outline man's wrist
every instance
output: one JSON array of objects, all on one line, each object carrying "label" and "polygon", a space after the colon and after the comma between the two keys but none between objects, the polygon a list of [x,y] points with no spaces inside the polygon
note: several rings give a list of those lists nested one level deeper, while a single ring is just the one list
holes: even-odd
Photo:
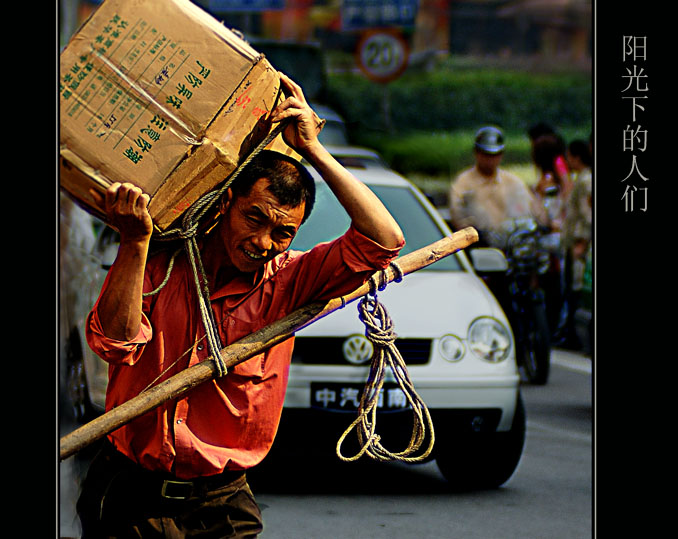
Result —
[{"label": "man's wrist", "polygon": [[151,235],[135,236],[128,236],[126,237],[121,235],[120,240],[120,248],[125,248],[131,250],[139,251],[143,252],[148,250],[149,244],[150,246]]},{"label": "man's wrist", "polygon": [[305,147],[298,150],[298,153],[314,167],[319,164],[330,155],[324,146],[316,139],[316,140],[309,142]]}]

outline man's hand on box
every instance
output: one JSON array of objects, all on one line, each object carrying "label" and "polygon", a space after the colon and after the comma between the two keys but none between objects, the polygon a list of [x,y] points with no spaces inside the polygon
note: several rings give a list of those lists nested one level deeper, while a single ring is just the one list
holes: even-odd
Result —
[{"label": "man's hand on box", "polygon": [[149,196],[138,187],[130,183],[114,183],[107,190],[104,197],[94,191],[90,191],[100,206],[105,208],[108,224],[120,232],[121,241],[147,241],[151,237],[153,229],[152,219],[148,210]]},{"label": "man's hand on box", "polygon": [[284,74],[280,72],[280,78],[288,96],[273,112],[271,118],[272,122],[280,122],[290,118],[290,124],[283,132],[283,140],[302,155],[312,144],[319,144],[317,137],[325,122],[312,109],[307,102],[300,86]]}]

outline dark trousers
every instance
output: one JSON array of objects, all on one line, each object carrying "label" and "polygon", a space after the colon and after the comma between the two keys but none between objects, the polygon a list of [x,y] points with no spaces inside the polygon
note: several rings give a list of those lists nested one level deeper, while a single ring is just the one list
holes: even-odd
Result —
[{"label": "dark trousers", "polygon": [[244,472],[226,472],[217,476],[187,481],[163,473],[147,471],[115,450],[111,444],[107,442],[91,464],[77,503],[77,509],[83,530],[82,539],[123,538],[254,538],[263,530],[261,513],[248,484]]}]

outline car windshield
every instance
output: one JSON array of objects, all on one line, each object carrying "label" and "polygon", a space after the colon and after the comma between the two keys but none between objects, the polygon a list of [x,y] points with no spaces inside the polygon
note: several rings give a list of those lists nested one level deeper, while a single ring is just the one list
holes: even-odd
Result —
[{"label": "car windshield", "polygon": [[[406,244],[400,254],[401,256],[430,244],[442,238],[444,234],[411,190],[403,187],[389,186],[370,186],[397,221],[405,236]],[[305,251],[319,243],[333,240],[343,234],[349,228],[350,220],[346,212],[336,199],[326,184],[320,181],[317,185],[316,201],[311,216],[300,228],[290,248]],[[426,270],[441,271],[461,271],[461,266],[453,254],[425,268]]]}]

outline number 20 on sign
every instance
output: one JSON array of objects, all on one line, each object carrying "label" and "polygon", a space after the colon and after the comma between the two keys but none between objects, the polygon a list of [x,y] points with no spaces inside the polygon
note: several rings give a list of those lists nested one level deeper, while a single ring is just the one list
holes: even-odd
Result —
[{"label": "number 20 on sign", "polygon": [[357,45],[356,53],[358,66],[365,75],[373,81],[385,83],[398,78],[404,71],[407,65],[409,52],[407,42],[398,32],[387,30],[374,30],[364,34]]}]

